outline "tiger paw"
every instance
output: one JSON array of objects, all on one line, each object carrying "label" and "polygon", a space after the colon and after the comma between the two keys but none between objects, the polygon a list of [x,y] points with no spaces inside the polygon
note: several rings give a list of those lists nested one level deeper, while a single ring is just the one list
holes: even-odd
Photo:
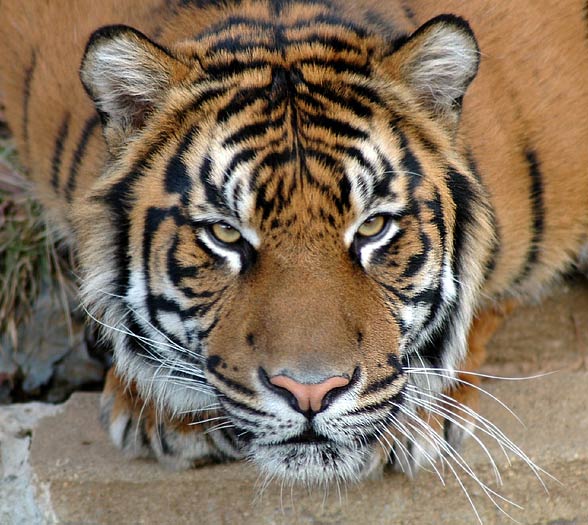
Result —
[{"label": "tiger paw", "polygon": [[161,463],[175,470],[186,469],[224,460],[226,457],[217,446],[211,432],[215,430],[215,423],[222,417],[213,412],[202,412],[198,421],[191,418],[172,418],[167,414],[159,411],[151,401],[146,401],[141,398],[133,385],[126,384],[111,369],[108,373],[100,404],[100,420],[108,432],[113,443],[129,458],[155,458]]}]

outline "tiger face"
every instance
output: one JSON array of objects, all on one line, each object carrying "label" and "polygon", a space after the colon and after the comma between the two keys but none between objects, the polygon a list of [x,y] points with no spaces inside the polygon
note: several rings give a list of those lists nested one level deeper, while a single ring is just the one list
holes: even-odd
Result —
[{"label": "tiger face", "polygon": [[309,483],[356,479],[367,474],[377,459],[377,441],[412,409],[405,392],[409,385],[438,392],[448,385],[409,373],[413,367],[455,368],[464,357],[466,336],[492,240],[488,202],[461,149],[456,133],[461,100],[478,67],[478,48],[468,25],[459,18],[442,15],[394,43],[308,5],[299,13],[292,4],[285,22],[229,18],[209,32],[165,49],[130,27],[116,26],[99,29],[89,42],[81,69],[82,80],[101,116],[111,161],[80,208],[85,212],[78,222],[85,302],[106,325],[125,327],[112,332],[117,372],[136,384],[142,395],[177,415],[217,408],[231,423],[217,437],[227,455],[250,458],[269,474]]}]

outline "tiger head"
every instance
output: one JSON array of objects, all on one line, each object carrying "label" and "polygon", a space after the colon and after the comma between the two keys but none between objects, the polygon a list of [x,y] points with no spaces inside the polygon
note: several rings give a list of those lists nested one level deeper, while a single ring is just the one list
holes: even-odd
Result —
[{"label": "tiger head", "polygon": [[[229,17],[206,33],[164,48],[128,26],[111,26],[98,30],[89,41],[81,69],[82,80],[101,116],[111,160],[80,208],[84,210],[77,223],[86,303],[112,331],[117,371],[136,384],[141,393],[177,415],[217,407],[227,416],[232,428],[223,431],[224,448],[252,459],[269,474],[308,483],[362,477],[376,460],[377,438],[411,407],[405,391],[410,384],[440,392],[466,353],[466,337],[492,241],[487,199],[460,145],[458,128],[462,99],[478,68],[478,46],[466,21],[447,15],[434,18],[410,35],[389,41],[365,28],[325,16],[321,7],[290,12],[282,25],[261,9],[255,19]],[[445,368],[447,379],[423,379],[409,371],[417,367]]]}]

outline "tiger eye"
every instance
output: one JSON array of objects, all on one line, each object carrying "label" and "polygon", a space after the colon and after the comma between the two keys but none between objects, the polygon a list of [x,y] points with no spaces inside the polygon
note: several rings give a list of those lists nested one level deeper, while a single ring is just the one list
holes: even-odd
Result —
[{"label": "tiger eye", "polygon": [[222,222],[212,224],[211,229],[212,233],[216,239],[223,243],[229,244],[233,244],[237,242],[242,238],[241,234],[238,230],[227,224]]},{"label": "tiger eye", "polygon": [[387,222],[386,217],[382,215],[377,215],[368,219],[358,228],[357,233],[362,237],[373,237],[377,235],[382,232]]}]

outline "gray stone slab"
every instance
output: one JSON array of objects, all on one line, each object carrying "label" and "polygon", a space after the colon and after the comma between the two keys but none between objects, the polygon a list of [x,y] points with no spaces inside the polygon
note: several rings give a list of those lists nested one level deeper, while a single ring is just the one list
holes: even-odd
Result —
[{"label": "gray stone slab", "polygon": [[0,525],[42,525],[53,518],[48,498],[47,487],[42,483],[33,483],[33,475],[29,461],[29,452],[31,440],[34,430],[42,418],[60,413],[64,407],[41,403],[27,403],[0,407]]}]

